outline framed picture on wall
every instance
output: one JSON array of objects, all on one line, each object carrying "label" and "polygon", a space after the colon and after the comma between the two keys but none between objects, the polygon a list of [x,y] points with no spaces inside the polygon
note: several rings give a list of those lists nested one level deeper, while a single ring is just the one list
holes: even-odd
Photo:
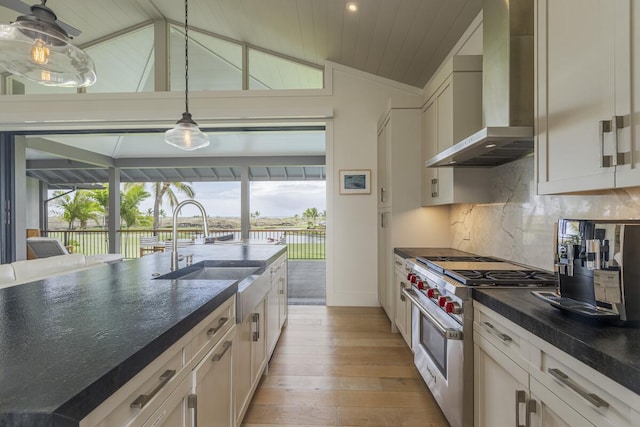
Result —
[{"label": "framed picture on wall", "polygon": [[371,170],[367,169],[362,170],[339,170],[340,194],[371,194]]}]

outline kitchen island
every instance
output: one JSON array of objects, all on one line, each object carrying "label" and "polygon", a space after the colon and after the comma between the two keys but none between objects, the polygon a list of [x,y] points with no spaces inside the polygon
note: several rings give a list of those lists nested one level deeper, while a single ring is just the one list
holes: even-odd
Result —
[{"label": "kitchen island", "polygon": [[[139,259],[49,278],[0,290],[0,426],[23,425],[36,426],[77,426],[82,419],[238,291],[238,282],[234,280],[161,280],[154,277],[170,272],[170,253],[156,253]],[[213,260],[261,262],[266,267],[286,252],[286,247],[278,245],[202,245],[180,250],[193,253],[193,262]]]}]

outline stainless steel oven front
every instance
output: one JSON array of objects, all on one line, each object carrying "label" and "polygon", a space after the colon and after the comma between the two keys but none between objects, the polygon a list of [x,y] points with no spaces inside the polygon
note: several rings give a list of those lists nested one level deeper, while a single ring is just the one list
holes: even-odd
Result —
[{"label": "stainless steel oven front", "polygon": [[427,298],[418,290],[411,288],[402,292],[412,301],[412,345],[414,353],[414,363],[452,427],[469,427],[473,425],[473,403],[472,399],[473,385],[467,382],[473,377],[470,375],[473,364],[472,355],[472,343],[468,342],[463,326],[450,316],[445,313],[437,304]]}]

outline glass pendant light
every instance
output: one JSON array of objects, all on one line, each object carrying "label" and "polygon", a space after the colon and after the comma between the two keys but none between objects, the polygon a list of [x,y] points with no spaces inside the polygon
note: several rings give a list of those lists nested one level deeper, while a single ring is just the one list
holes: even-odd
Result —
[{"label": "glass pendant light", "polygon": [[182,115],[182,118],[177,122],[175,128],[165,131],[165,142],[184,150],[193,150],[205,147],[209,145],[208,135],[199,130],[197,123],[193,120],[189,110],[188,84],[189,80],[188,69],[188,44],[189,40],[188,33],[188,0],[185,0],[185,111]]},{"label": "glass pendant light", "polygon": [[42,4],[31,6],[31,14],[18,17],[16,21],[8,25],[0,25],[0,66],[10,73],[40,84],[49,86],[80,87],[90,86],[96,82],[95,66],[92,59],[82,50],[70,43],[70,35],[56,22],[57,17],[53,11],[46,6],[46,0],[42,0]]}]

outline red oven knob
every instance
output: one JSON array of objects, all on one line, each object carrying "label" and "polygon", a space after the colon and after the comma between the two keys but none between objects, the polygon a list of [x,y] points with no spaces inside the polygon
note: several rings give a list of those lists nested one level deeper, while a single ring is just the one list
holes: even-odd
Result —
[{"label": "red oven knob", "polygon": [[438,290],[434,288],[431,288],[427,290],[427,297],[434,299],[438,298],[440,295],[439,291]]},{"label": "red oven knob", "polygon": [[422,290],[425,289],[425,285],[424,281],[421,280],[417,282],[417,285],[418,289]]},{"label": "red oven knob", "polygon": [[460,306],[457,302],[446,302],[445,307],[445,311],[448,313],[456,314],[460,314],[462,310]]},{"label": "red oven knob", "polygon": [[451,300],[449,299],[451,298],[444,296],[440,296],[438,300],[438,304],[439,306],[444,308],[446,303]]},{"label": "red oven knob", "polygon": [[414,274],[413,273],[411,279],[410,277],[410,281],[412,284],[416,284],[418,280],[418,277]]},{"label": "red oven knob", "polygon": [[407,279],[409,282],[414,275],[413,273],[408,273],[407,275]]}]

